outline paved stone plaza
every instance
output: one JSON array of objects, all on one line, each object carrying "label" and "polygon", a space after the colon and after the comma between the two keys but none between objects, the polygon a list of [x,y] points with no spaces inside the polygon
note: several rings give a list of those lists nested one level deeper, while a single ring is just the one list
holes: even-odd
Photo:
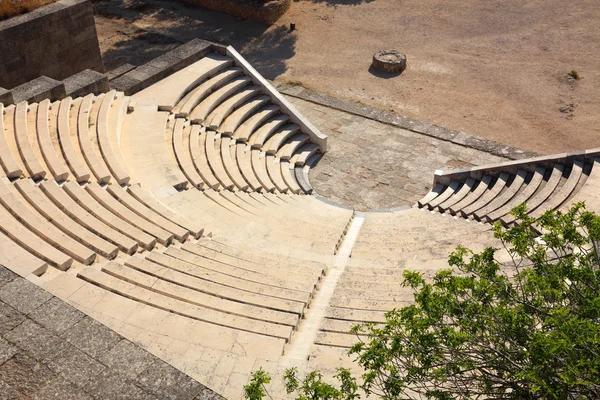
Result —
[{"label": "paved stone plaza", "polygon": [[499,156],[386,124],[319,104],[288,96],[290,101],[329,138],[329,151],[311,171],[310,180],[316,192],[324,197],[361,211],[408,206],[412,206],[431,189],[433,173],[436,169],[446,170],[500,162],[508,159]]}]

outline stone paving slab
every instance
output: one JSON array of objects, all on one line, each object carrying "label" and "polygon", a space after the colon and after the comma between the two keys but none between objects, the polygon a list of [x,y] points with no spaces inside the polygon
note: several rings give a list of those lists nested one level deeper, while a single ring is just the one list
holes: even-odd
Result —
[{"label": "stone paving slab", "polygon": [[181,400],[224,399],[220,395],[207,388],[187,375],[151,354],[100,323],[30,282],[22,278],[0,265],[0,398],[15,399],[29,398],[34,399],[86,400],[91,399],[174,399]]}]

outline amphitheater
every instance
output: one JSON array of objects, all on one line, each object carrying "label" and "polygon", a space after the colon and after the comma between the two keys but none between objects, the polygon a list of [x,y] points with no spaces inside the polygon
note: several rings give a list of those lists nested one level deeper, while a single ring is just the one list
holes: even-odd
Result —
[{"label": "amphitheater", "polygon": [[[508,212],[526,200],[534,217],[584,199],[589,209],[600,210],[600,150],[525,159],[465,169],[435,172],[433,188],[415,206],[361,213],[320,197],[310,185],[311,170],[327,153],[327,138],[232,48],[211,44],[198,61],[131,95],[115,90],[96,95],[0,106],[0,160],[3,176],[0,186],[0,263],[21,277],[0,287],[0,299],[16,308],[36,301],[39,308],[50,295],[75,308],[68,313],[89,317],[227,399],[239,399],[252,371],[262,368],[275,376],[270,391],[274,399],[286,398],[281,378],[285,368],[296,367],[302,372],[318,368],[330,377],[339,365],[356,369],[346,351],[358,339],[347,331],[358,322],[383,322],[385,311],[411,303],[413,293],[401,286],[403,269],[418,269],[429,275],[447,266],[447,254],[464,241],[474,250],[500,245],[491,234],[491,222],[499,221],[508,226],[515,222]],[[32,332],[23,341],[47,348]],[[42,289],[32,301],[28,282]],[[98,378],[83,372],[82,382]],[[101,338],[87,337],[89,347]],[[182,394],[157,398],[187,398]]]}]

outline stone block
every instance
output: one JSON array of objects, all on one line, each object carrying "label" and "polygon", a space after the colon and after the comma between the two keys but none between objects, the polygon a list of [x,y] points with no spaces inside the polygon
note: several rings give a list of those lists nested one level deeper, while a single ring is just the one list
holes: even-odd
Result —
[{"label": "stone block", "polygon": [[4,334],[10,331],[16,327],[24,321],[26,317],[21,313],[14,308],[5,303],[0,300],[0,334]]},{"label": "stone block", "polygon": [[30,314],[29,317],[41,325],[51,330],[56,334],[60,334],[70,328],[82,319],[85,315],[74,307],[55,297],[45,303]]},{"label": "stone block", "polygon": [[18,277],[18,275],[17,275],[10,270],[0,265],[0,288],[6,284],[12,281]]},{"label": "stone block", "polygon": [[87,69],[68,78],[63,81],[65,87],[66,95],[74,98],[79,97],[83,97],[89,93],[93,93],[97,95],[101,93],[105,93],[109,91],[108,79],[105,74],[88,69]]},{"label": "stone block", "polygon": [[111,89],[115,89],[115,90],[123,92],[127,95],[131,95],[137,91],[137,87],[140,86],[140,81],[131,77],[126,74],[121,76],[111,81],[110,80],[110,85]]},{"label": "stone block", "polygon": [[154,362],[155,358],[145,350],[127,340],[124,339],[102,356],[99,360],[114,372],[119,373],[129,379],[133,379],[136,377]]},{"label": "stone block", "polygon": [[32,358],[41,361],[51,358],[56,354],[65,349],[68,345],[66,342],[45,328],[37,324],[31,320],[27,319],[5,335],[6,339],[29,353]]},{"label": "stone block", "polygon": [[0,365],[7,361],[17,353],[18,349],[12,344],[8,342],[1,337],[0,338]]},{"label": "stone block", "polygon": [[[50,370],[44,365],[37,362],[23,353],[17,353],[0,367],[0,381],[12,389],[17,395],[17,399],[28,399],[35,393],[49,382],[54,376]],[[4,394],[0,391],[0,395],[5,399]]]},{"label": "stone block", "polygon": [[[31,12],[0,22],[0,54],[11,56],[0,58],[0,85],[10,89],[43,75],[60,80],[77,73],[87,68],[104,72],[90,0],[60,0],[54,3],[41,7]],[[20,59],[20,66],[15,66],[14,59]]]},{"label": "stone block", "polygon": [[3,286],[0,290],[0,300],[1,300],[24,314],[28,314],[50,299],[52,295],[27,280],[21,279],[17,279]]},{"label": "stone block", "polygon": [[106,75],[109,81],[111,81],[115,79],[136,68],[133,64],[126,63],[106,73]]},{"label": "stone block", "polygon": [[84,388],[90,385],[102,373],[107,369],[102,364],[73,346],[67,346],[64,350],[57,354],[47,362],[48,368],[56,374],[60,374],[64,378],[73,384],[79,387]]},{"label": "stone block", "polygon": [[12,89],[15,104],[23,101],[34,102],[39,102],[45,99],[49,99],[52,101],[63,99],[66,95],[65,85],[61,82],[45,76],[40,76],[40,77],[32,80]]},{"label": "stone block", "polygon": [[71,328],[64,332],[62,336],[70,343],[78,349],[95,358],[99,358],[109,351],[118,343],[122,340],[121,336],[102,324],[89,317],[85,317]]},{"label": "stone block", "polygon": [[13,96],[12,91],[0,87],[0,103],[4,104],[5,105],[14,104],[14,100]]},{"label": "stone block", "polygon": [[161,399],[186,400],[193,399],[203,391],[205,387],[180,371],[160,360],[157,360],[149,367],[136,379],[136,383],[143,389]]},{"label": "stone block", "polygon": [[82,390],[69,382],[59,375],[58,374],[34,395],[33,400],[91,400],[94,399]]},{"label": "stone block", "polygon": [[89,393],[93,393],[94,397],[101,399],[145,400],[151,398],[151,396],[133,384],[123,379],[123,376],[119,375],[108,369],[106,369],[100,373],[86,389]]}]

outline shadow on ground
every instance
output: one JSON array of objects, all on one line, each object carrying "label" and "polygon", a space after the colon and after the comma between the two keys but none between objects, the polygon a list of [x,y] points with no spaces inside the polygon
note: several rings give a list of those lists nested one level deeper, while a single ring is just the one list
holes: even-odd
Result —
[{"label": "shadow on ground", "polygon": [[109,18],[111,27],[107,27],[107,32],[102,32],[102,24],[97,22],[99,40],[110,37],[115,28],[124,35],[122,39],[106,45],[103,55],[105,65],[108,71],[126,63],[139,65],[181,43],[197,38],[233,46],[245,56],[264,77],[274,79],[286,71],[286,61],[295,55],[296,36],[285,27],[278,27],[245,20],[214,11],[166,0],[96,0],[93,4],[97,18]]},{"label": "shadow on ground", "polygon": [[328,6],[349,5],[361,5],[361,4],[374,2],[376,0],[306,0],[304,1],[309,1],[313,3],[327,4]]}]

